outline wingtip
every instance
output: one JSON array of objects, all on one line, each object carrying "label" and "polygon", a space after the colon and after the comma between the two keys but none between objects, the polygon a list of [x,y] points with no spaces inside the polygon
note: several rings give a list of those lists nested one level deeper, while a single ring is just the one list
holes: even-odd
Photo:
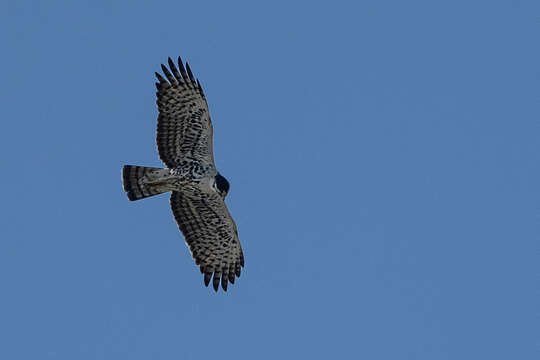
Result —
[{"label": "wingtip", "polygon": [[221,280],[222,289],[226,292],[227,292],[228,283],[228,279],[225,274],[224,275]]},{"label": "wingtip", "polygon": [[192,72],[188,63],[187,61],[186,63],[186,68],[189,78],[193,85],[194,83],[195,85],[195,80]]},{"label": "wingtip", "polygon": [[172,74],[170,72],[168,68],[163,64],[161,64],[161,68],[166,77],[171,84],[174,84],[176,81]]},{"label": "wingtip", "polygon": [[155,75],[157,79],[158,79],[160,83],[166,82],[166,80],[157,72],[155,72]]},{"label": "wingtip", "polygon": [[200,93],[204,98],[205,96],[202,86],[199,81],[200,80],[196,79],[197,86]]},{"label": "wingtip", "polygon": [[216,272],[214,273],[213,282],[213,287],[215,291],[216,292],[217,292],[219,288],[219,284],[221,279],[221,274],[220,272]]},{"label": "wingtip", "polygon": [[188,74],[187,74],[182,60],[180,56],[178,58],[178,65],[180,72],[181,75],[183,79],[183,82],[189,87],[192,85],[189,85],[189,78]]},{"label": "wingtip", "polygon": [[209,272],[205,273],[204,278],[204,283],[206,287],[208,287],[211,279],[212,277],[212,273],[207,273]]}]

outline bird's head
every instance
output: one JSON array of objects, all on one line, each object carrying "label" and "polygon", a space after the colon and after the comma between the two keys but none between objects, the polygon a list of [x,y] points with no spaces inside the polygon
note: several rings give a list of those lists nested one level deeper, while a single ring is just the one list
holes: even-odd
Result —
[{"label": "bird's head", "polygon": [[215,189],[224,199],[227,194],[229,190],[230,186],[230,185],[226,178],[222,176],[222,175],[218,173],[215,177],[215,181],[214,183]]}]

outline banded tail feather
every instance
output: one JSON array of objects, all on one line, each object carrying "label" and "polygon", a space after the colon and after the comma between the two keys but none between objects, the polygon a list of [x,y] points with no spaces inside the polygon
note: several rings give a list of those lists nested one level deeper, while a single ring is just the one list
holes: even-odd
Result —
[{"label": "banded tail feather", "polygon": [[159,178],[166,178],[169,174],[169,170],[165,169],[141,166],[125,165],[122,171],[123,187],[128,196],[129,200],[133,201],[142,199],[170,191],[167,187],[165,183],[159,184]]}]

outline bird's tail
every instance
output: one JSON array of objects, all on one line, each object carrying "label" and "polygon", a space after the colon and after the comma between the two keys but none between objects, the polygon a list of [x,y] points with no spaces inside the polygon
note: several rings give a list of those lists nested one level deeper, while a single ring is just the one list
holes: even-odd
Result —
[{"label": "bird's tail", "polygon": [[170,171],[166,169],[140,166],[126,165],[122,169],[123,187],[127,194],[128,198],[132,201],[142,199],[172,190],[167,187],[165,183],[160,183],[160,179],[165,179],[170,175]]}]

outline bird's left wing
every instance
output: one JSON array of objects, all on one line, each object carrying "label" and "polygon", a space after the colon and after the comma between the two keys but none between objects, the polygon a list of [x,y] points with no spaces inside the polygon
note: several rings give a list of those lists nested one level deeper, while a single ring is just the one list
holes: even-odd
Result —
[{"label": "bird's left wing", "polygon": [[226,291],[228,282],[234,283],[235,277],[239,277],[244,263],[244,258],[237,231],[236,226],[224,202],[223,198],[216,193],[193,198],[183,195],[179,192],[173,191],[170,200],[172,211],[179,227],[191,252],[196,264],[200,266],[200,270],[204,275],[204,282],[207,287],[213,275],[213,288],[217,291],[221,280],[222,289]]},{"label": "bird's left wing", "polygon": [[159,113],[157,123],[157,144],[160,157],[167,167],[172,168],[177,167],[182,158],[190,158],[214,165],[212,142],[213,131],[206,99],[199,81],[195,79],[188,64],[184,66],[179,56],[177,67],[170,57],[168,61],[169,69],[162,64],[161,67],[166,79],[159,74],[155,74],[159,82],[156,83],[157,91],[157,104]]}]

